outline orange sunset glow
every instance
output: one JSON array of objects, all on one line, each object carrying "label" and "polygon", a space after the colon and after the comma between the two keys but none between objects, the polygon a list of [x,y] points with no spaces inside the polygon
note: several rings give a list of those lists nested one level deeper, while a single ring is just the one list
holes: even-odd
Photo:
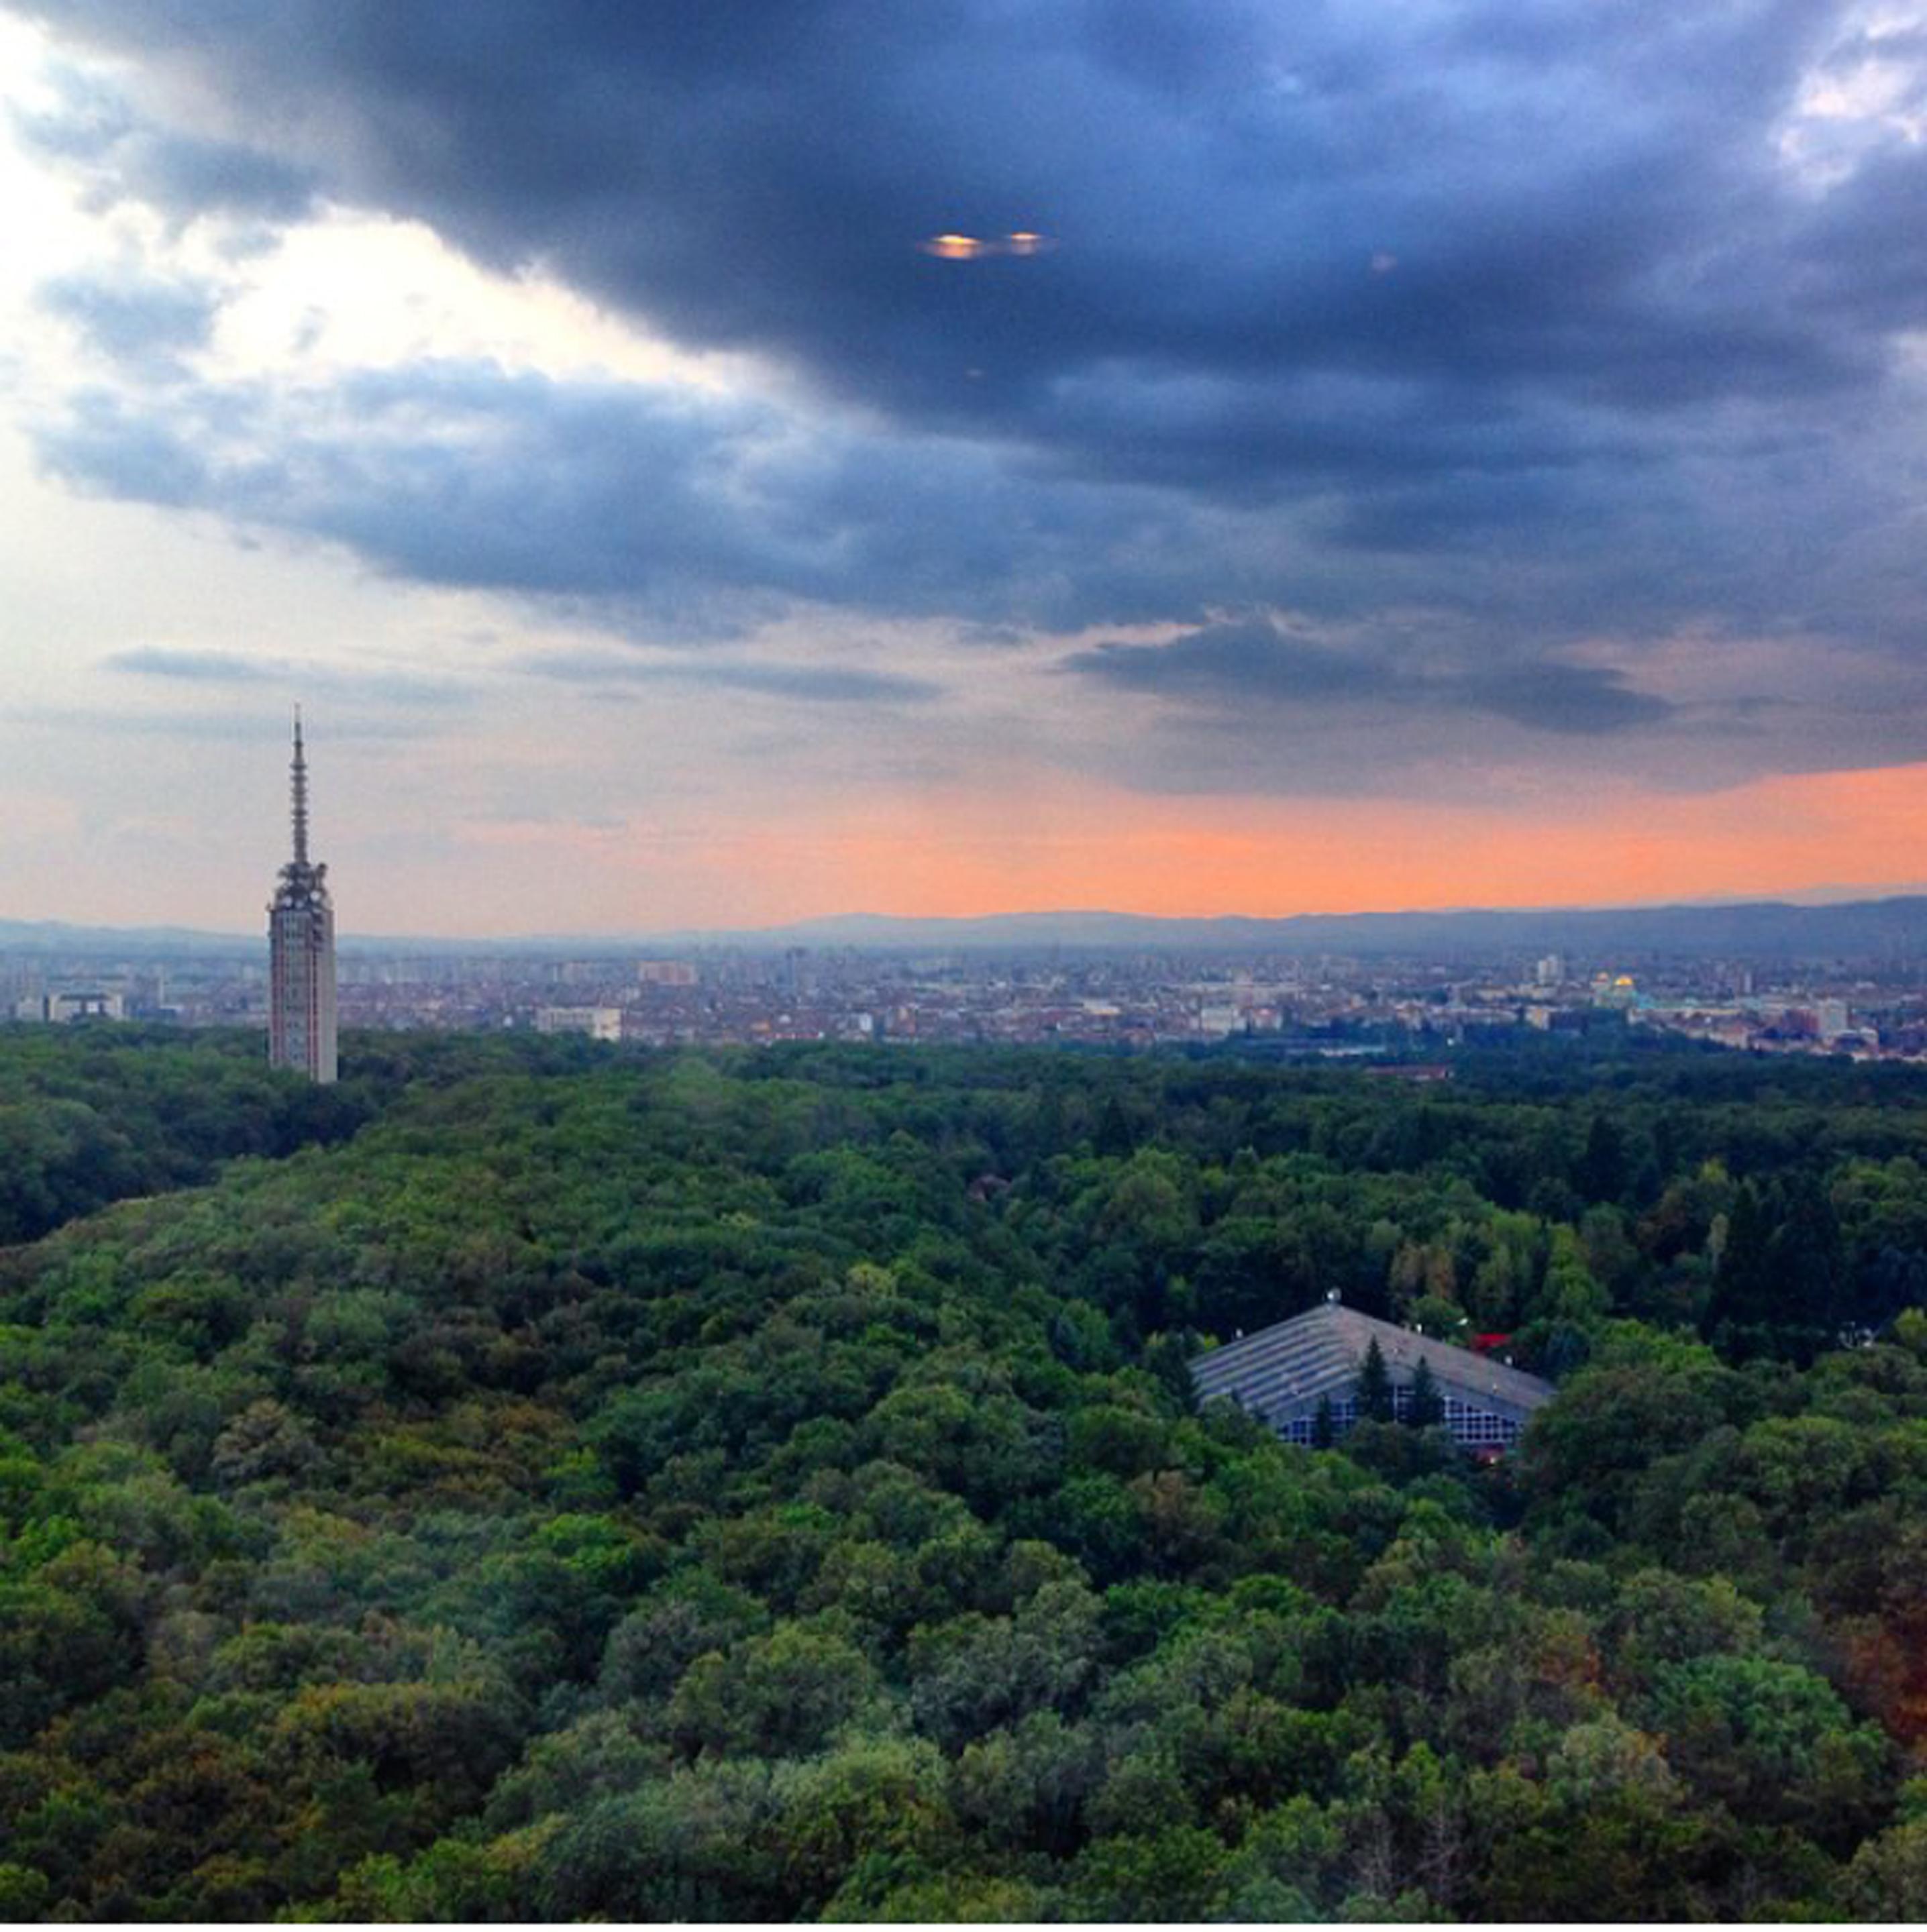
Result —
[{"label": "orange sunset glow", "polygon": [[[1274,916],[1397,909],[1631,904],[1739,895],[1767,898],[1846,883],[1871,893],[1917,889],[1921,870],[1910,829],[1927,821],[1927,764],[1892,770],[1782,778],[1705,796],[1620,794],[1586,812],[1527,822],[1498,810],[1388,802],[1151,800],[1122,791],[1060,785],[1016,807],[996,796],[959,791],[916,796],[895,814],[833,814],[809,828],[753,826],[708,842],[701,862],[713,892],[771,923],[854,909],[940,918],[1081,907],[1166,916]],[[696,870],[671,847],[611,830],[569,840],[570,860],[661,880]]]}]

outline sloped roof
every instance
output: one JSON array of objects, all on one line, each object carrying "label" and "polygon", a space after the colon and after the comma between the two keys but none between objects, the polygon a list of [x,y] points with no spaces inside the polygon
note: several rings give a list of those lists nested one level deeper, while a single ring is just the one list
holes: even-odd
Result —
[{"label": "sloped roof", "polygon": [[1538,1408],[1555,1393],[1550,1383],[1473,1352],[1373,1318],[1335,1302],[1325,1302],[1302,1314],[1199,1356],[1190,1366],[1199,1400],[1227,1396],[1253,1413],[1275,1417],[1328,1395],[1335,1401],[1351,1391],[1370,1342],[1375,1338],[1394,1381],[1408,1381],[1424,1359],[1441,1388],[1466,1400],[1493,1400],[1517,1412]]}]

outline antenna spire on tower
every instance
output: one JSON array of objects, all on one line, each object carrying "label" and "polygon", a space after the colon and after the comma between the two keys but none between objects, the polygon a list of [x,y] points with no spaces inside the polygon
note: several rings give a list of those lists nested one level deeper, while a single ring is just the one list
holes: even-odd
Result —
[{"label": "antenna spire on tower", "polygon": [[308,813],[307,775],[302,733],[299,705],[294,710],[293,746],[292,779],[293,860],[296,866],[308,866]]}]

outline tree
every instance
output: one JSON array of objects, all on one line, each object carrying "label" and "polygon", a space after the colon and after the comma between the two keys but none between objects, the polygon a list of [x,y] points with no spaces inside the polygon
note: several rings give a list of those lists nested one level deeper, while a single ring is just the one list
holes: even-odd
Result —
[{"label": "tree", "polygon": [[1590,1204],[1618,1204],[1626,1188],[1627,1161],[1624,1137],[1608,1115],[1598,1112],[1592,1118],[1585,1148],[1575,1169],[1574,1180],[1580,1193]]},{"label": "tree", "polygon": [[834,1634],[786,1622],[767,1636],[746,1639],[725,1653],[712,1653],[697,1659],[684,1674],[668,1707],[669,1731],[680,1748],[692,1757],[701,1752],[771,1757],[803,1756],[821,1751],[839,1730],[857,1715],[875,1693],[875,1673],[867,1659],[852,1644]]},{"label": "tree", "polygon": [[1843,1910],[1859,1921],[1921,1922],[1927,1919],[1927,1818],[1915,1818],[1863,1843],[1847,1870],[1843,1889]]},{"label": "tree", "polygon": [[1428,1361],[1420,1358],[1411,1385],[1406,1420],[1414,1428],[1427,1428],[1442,1424],[1445,1418],[1445,1402]]},{"label": "tree", "polygon": [[1389,1371],[1377,1339],[1372,1337],[1361,1366],[1355,1393],[1357,1413],[1361,1420],[1392,1421],[1395,1415],[1395,1400]]},{"label": "tree", "polygon": [[1832,1340],[1838,1324],[1842,1267],[1841,1230],[1829,1196],[1810,1172],[1799,1172],[1763,1189],[1749,1180],[1737,1192],[1702,1331],[1722,1352],[1738,1360],[1763,1354],[1807,1364]]},{"label": "tree", "polygon": [[1320,1397],[1313,1418],[1311,1441],[1313,1448],[1329,1450],[1335,1445],[1337,1438],[1335,1415],[1332,1402],[1328,1394]]}]

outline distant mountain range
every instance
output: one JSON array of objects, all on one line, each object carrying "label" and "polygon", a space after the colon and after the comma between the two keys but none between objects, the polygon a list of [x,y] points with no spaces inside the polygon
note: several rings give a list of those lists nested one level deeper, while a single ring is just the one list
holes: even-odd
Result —
[{"label": "distant mountain range", "polygon": [[1494,909],[1255,918],[1166,919],[1097,912],[1016,914],[968,920],[902,920],[860,915],[803,923],[758,937],[762,942],[882,950],[932,948],[1021,952],[1052,949],[1471,957],[1536,951],[1770,958],[1884,958],[1927,953],[1927,895],[1822,905],[1763,902],[1618,908]]},{"label": "distant mountain range", "polygon": [[266,947],[265,930],[260,936],[223,934],[173,926],[123,928],[84,926],[57,921],[36,921],[0,919],[0,952],[107,954],[131,958],[203,955],[230,955]]},{"label": "distant mountain range", "polygon": [[[1927,894],[1818,904],[1769,902],[1609,908],[1496,909],[1302,916],[1285,918],[1164,918],[1098,911],[1025,913],[959,920],[855,914],[760,929],[619,937],[564,936],[468,940],[344,936],[344,953],[576,955],[734,947],[764,951],[788,947],[1031,954],[1056,951],[1424,956],[1442,960],[1567,951],[1593,958],[1652,955],[1764,959],[1883,959],[1927,956]],[[129,958],[244,953],[265,946],[265,939],[174,928],[100,928],[56,922],[0,920],[0,951],[107,954]]]}]

